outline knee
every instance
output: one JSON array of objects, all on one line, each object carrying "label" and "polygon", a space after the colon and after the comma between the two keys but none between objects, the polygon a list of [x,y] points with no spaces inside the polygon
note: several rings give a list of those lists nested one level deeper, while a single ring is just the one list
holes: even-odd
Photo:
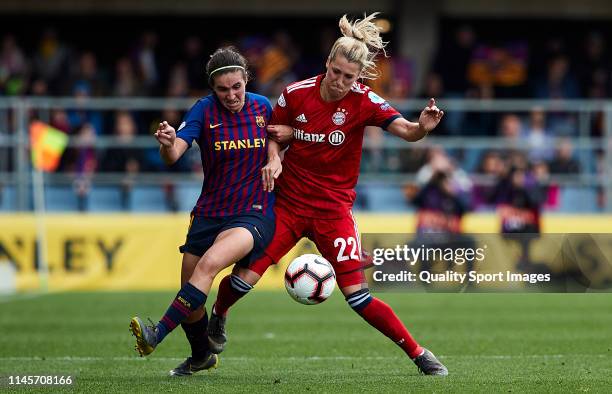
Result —
[{"label": "knee", "polygon": [[213,255],[204,255],[200,260],[197,265],[195,271],[199,275],[207,277],[214,278],[224,267],[221,260]]},{"label": "knee", "polygon": [[239,276],[233,273],[229,277],[229,283],[230,287],[234,292],[242,295],[246,295],[249,291],[253,289],[253,285],[252,285],[244,280]]},{"label": "knee", "polygon": [[233,270],[231,276],[236,278],[245,283],[251,288],[255,286],[261,277],[261,275],[247,268],[241,267],[236,265]]},{"label": "knee", "polygon": [[350,307],[358,313],[359,313],[369,305],[373,301],[373,297],[371,295],[369,289],[365,288],[352,293],[346,296],[346,300]]}]

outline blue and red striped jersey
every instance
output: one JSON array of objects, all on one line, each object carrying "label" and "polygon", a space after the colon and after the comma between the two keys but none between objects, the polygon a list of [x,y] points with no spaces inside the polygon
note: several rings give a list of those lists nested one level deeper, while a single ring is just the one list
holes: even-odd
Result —
[{"label": "blue and red striped jersey", "polygon": [[198,100],[186,115],[177,132],[177,137],[186,141],[190,148],[194,139],[200,147],[204,174],[204,180],[200,196],[192,212],[194,216],[213,217],[229,216],[256,211],[273,218],[274,193],[263,191],[261,169],[267,162],[266,129],[272,113],[271,105],[267,97],[247,92],[245,96],[245,104],[240,112],[233,113],[226,109],[214,94]]}]

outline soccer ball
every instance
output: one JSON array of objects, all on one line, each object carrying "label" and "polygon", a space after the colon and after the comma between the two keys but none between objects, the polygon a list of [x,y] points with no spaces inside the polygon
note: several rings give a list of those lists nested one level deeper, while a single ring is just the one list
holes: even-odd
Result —
[{"label": "soccer ball", "polygon": [[290,296],[299,303],[309,305],[321,303],[329,297],[333,291],[335,286],[335,273],[331,264],[324,258],[315,254],[306,254],[298,257],[289,264],[285,273],[285,287]]}]

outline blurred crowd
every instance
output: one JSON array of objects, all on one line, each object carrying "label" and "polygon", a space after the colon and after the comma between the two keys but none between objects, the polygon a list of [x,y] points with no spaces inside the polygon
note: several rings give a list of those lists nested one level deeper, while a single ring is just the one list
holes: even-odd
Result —
[{"label": "blurred crowd", "polygon": [[[143,32],[125,53],[117,52],[115,58],[102,63],[95,48],[76,50],[68,40],[60,37],[54,29],[46,29],[35,48],[23,48],[15,35],[9,34],[2,37],[0,47],[0,93],[4,96],[32,95],[37,96],[78,96],[101,97],[105,96],[124,97],[147,96],[172,97],[199,97],[209,93],[203,68],[211,51],[215,49],[208,44],[204,44],[200,36],[192,35],[183,38],[178,58],[169,61],[164,54],[176,52],[176,48],[161,47],[158,33],[151,31]],[[286,31],[278,31],[270,36],[241,36],[234,42],[219,42],[218,45],[236,45],[246,56],[250,63],[252,82],[249,89],[268,96],[277,96],[286,84],[313,71],[309,66],[316,68],[315,72],[322,70],[322,64],[312,65],[311,60],[300,57],[299,46]]]},{"label": "blurred crowd", "polygon": [[[555,208],[559,189],[550,179],[551,175],[604,174],[603,150],[576,152],[573,142],[579,135],[578,112],[548,111],[535,107],[529,113],[448,111],[435,135],[462,136],[500,136],[505,140],[497,149],[453,149],[431,148],[385,149],[385,136],[377,130],[365,130],[369,149],[364,152],[363,171],[373,173],[416,173],[416,189],[406,191],[407,198],[418,206],[431,201],[418,193],[435,186],[443,195],[451,190],[457,193],[456,210],[477,209],[509,195],[496,186],[501,180],[536,188],[538,193],[526,192],[542,206]],[[369,85],[389,101],[416,97],[459,98],[538,98],[545,99],[608,98],[612,96],[610,52],[601,33],[592,30],[583,36],[581,47],[572,47],[572,54],[562,38],[552,38],[537,50],[526,40],[487,40],[469,25],[461,25],[440,42],[424,81],[415,81],[414,62],[390,52],[391,57],[379,59],[380,78]],[[24,48],[16,35],[3,35],[0,45],[0,94],[4,96],[135,97],[199,97],[209,93],[204,74],[204,64],[212,48],[197,35],[187,35],[172,49],[180,55],[170,60],[164,55],[169,49],[161,46],[158,33],[146,30],[134,39],[130,49],[102,62],[94,48],[76,50],[68,37],[61,37],[54,29],[45,29],[34,47]],[[184,113],[174,110],[133,112],[120,110],[112,112],[76,108],[51,110],[48,121],[53,126],[74,137],[74,143],[63,155],[59,171],[85,175],[100,172],[125,173],[124,184],[128,190],[137,173],[165,169],[155,149],[134,149],[132,142],[137,135],[150,135],[161,119],[178,126]],[[318,31],[318,53],[302,50],[304,37],[282,30],[269,34],[243,35],[230,42],[217,42],[217,46],[231,44],[237,46],[250,61],[252,80],[248,89],[275,98],[288,83],[321,72],[325,55],[336,37],[336,30],[331,28]],[[590,114],[588,136],[603,136],[603,114]],[[187,158],[176,164],[172,171],[199,172],[198,161]],[[96,149],[96,138],[103,135],[116,137],[116,145],[107,149]],[[599,205],[603,204],[603,193],[600,189]],[[416,113],[404,114],[414,120]],[[4,169],[11,170],[9,159]]]}]

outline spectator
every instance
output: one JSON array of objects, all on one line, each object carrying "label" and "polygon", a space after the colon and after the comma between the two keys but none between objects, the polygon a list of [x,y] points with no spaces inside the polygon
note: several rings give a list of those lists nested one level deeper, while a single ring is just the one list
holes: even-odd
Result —
[{"label": "spectator", "polygon": [[206,77],[204,79],[204,64],[203,60],[205,57],[203,53],[202,42],[198,36],[194,35],[187,37],[184,43],[183,63],[186,65],[189,90],[189,97],[202,97],[207,95]]},{"label": "spectator", "polygon": [[[546,76],[537,80],[534,86],[534,97],[537,98],[559,100],[580,98],[580,93],[579,86],[576,78],[571,72],[568,56],[561,54],[555,56],[549,60],[547,72]],[[574,115],[565,111],[555,111],[550,113],[549,121],[552,134],[557,135],[576,135],[576,120]]]},{"label": "spectator", "polygon": [[98,167],[98,160],[95,147],[96,137],[95,129],[90,124],[86,123],[78,128],[74,139],[75,145],[67,148],[62,157],[62,167],[64,171],[72,173],[76,175],[83,175],[88,176],[94,173]]},{"label": "spectator", "polygon": [[580,97],[580,93],[577,81],[575,77],[570,71],[570,67],[569,60],[566,55],[558,55],[549,60],[548,64],[547,75],[536,82],[534,95],[536,98],[557,99],[570,99]]},{"label": "spectator", "polygon": [[[103,118],[101,112],[89,109],[85,106],[78,105],[76,108],[70,109],[67,113],[71,129],[75,130],[79,130],[86,126],[92,129],[96,135],[101,135],[103,130]],[[91,96],[91,85],[86,82],[80,82],[75,84],[73,93],[78,102],[84,101]]]},{"label": "spectator", "polygon": [[535,162],[552,160],[553,152],[554,139],[546,128],[546,114],[542,108],[536,107],[531,110],[529,121],[529,125],[526,134],[526,140],[529,148],[528,157],[530,161]]},{"label": "spectator", "polygon": [[532,164],[532,169],[533,175],[536,181],[540,186],[540,190],[543,200],[543,207],[547,209],[554,209],[558,208],[560,201],[560,190],[558,184],[550,180],[550,172],[548,164],[544,161],[537,161]]},{"label": "spectator", "polygon": [[416,195],[412,202],[417,208],[417,233],[447,233],[456,234],[461,233],[461,220],[467,209],[464,201],[459,194],[456,188],[452,183],[450,174],[444,171],[436,171],[432,176]]},{"label": "spectator", "polygon": [[367,147],[363,152],[361,169],[367,172],[380,172],[384,171],[384,135],[380,128],[370,126],[366,126],[364,134],[364,142]]},{"label": "spectator", "polygon": [[[367,85],[371,87],[373,91],[380,92],[381,95],[390,99],[404,99],[412,95],[414,72],[414,66],[412,62],[396,55],[392,55],[388,57],[382,57],[377,61],[379,74],[380,75],[377,79],[367,81]],[[441,94],[425,96],[426,98],[435,97],[441,97]]]},{"label": "spectator", "polygon": [[442,42],[434,60],[433,71],[441,77],[443,87],[448,97],[463,97],[469,86],[467,78],[468,74],[467,70],[476,44],[476,36],[471,26],[467,25],[462,25],[454,32],[453,39],[447,42]]},{"label": "spectator", "polygon": [[98,167],[98,162],[97,153],[95,148],[96,132],[90,123],[85,123],[78,129],[74,147],[68,147],[61,158],[60,166],[64,171],[72,174],[73,178],[73,189],[77,197],[78,210],[83,211],[87,210],[87,202],[89,194],[91,190],[91,179]]},{"label": "spectator", "polygon": [[136,75],[132,63],[128,57],[122,57],[117,60],[115,68],[115,80],[113,86],[112,93],[114,96],[123,97],[140,96],[144,95],[144,90],[140,81]]},{"label": "spectator", "polygon": [[[493,135],[495,127],[495,117],[493,113],[488,111],[472,111],[464,113],[464,118],[463,127],[461,131],[461,136],[480,135]],[[478,100],[492,100],[495,96],[495,91],[493,85],[489,82],[484,81],[469,89],[466,94],[467,98]]]},{"label": "spectator", "polygon": [[441,147],[434,147],[430,149],[428,162],[416,173],[416,184],[422,187],[428,183],[436,173],[444,173],[448,177],[448,181],[454,191],[459,195],[464,195],[465,193],[469,193],[472,187],[472,182],[464,171],[456,166],[451,159]]},{"label": "spectator", "polygon": [[142,151],[138,148],[133,147],[134,139],[137,133],[136,124],[131,114],[126,111],[118,111],[115,116],[115,134],[116,138],[115,142],[119,146],[115,146],[107,150],[102,161],[102,170],[109,172],[118,173],[122,173],[121,186],[121,205],[124,210],[129,209],[130,195],[132,191],[136,176],[142,171],[143,157]]},{"label": "spectator", "polygon": [[[423,85],[422,90],[417,96],[421,98],[427,99],[433,97],[443,97],[444,95],[442,79],[439,74],[432,71],[425,76],[425,79]],[[448,135],[449,133],[446,127],[446,122],[441,122],[436,129],[436,136]],[[413,117],[418,116],[418,111],[414,110],[411,115]],[[445,117],[447,116],[445,112]]]},{"label": "spectator", "polygon": [[33,79],[30,85],[30,89],[28,93],[29,95],[42,97],[43,96],[47,96],[51,95],[48,83],[45,79],[38,77]]},{"label": "spectator", "polygon": [[523,87],[527,79],[527,59],[528,51],[526,42],[520,41],[514,42],[511,41],[495,45],[478,45],[474,51],[468,67],[468,78],[471,83],[476,86],[484,85],[496,88],[496,96],[507,97],[515,96],[522,93]]},{"label": "spectator", "polygon": [[503,176],[506,170],[506,165],[499,152],[497,151],[487,151],[483,156],[477,170],[477,180],[472,190],[471,201],[474,209],[479,209],[488,206],[495,189],[496,184],[498,179]]},{"label": "spectator", "polygon": [[602,98],[610,97],[611,91],[610,71],[611,67],[610,60],[606,52],[606,44],[604,39],[600,33],[596,32],[590,32],[585,40],[584,53],[579,64],[578,73],[583,97],[603,99]]},{"label": "spectator", "polygon": [[156,88],[161,80],[160,75],[160,69],[157,51],[158,37],[156,33],[151,31],[147,31],[142,34],[139,42],[137,46],[132,52],[132,60],[136,67],[139,76],[146,94],[150,95],[156,93]]},{"label": "spectator", "polygon": [[500,152],[505,160],[511,157],[516,152],[520,150],[524,143],[521,139],[522,131],[522,123],[520,117],[512,113],[502,115],[499,128],[499,133],[500,137],[504,138],[502,144],[504,148]]},{"label": "spectator", "polygon": [[67,134],[71,134],[71,129],[69,120],[67,112],[63,109],[52,109],[50,117],[50,124],[51,126],[64,132]]},{"label": "spectator", "polygon": [[18,45],[14,36],[10,35],[5,35],[2,40],[2,45],[0,49],[0,88],[5,95],[14,96],[23,94],[27,89],[29,66],[22,50]]},{"label": "spectator", "polygon": [[107,150],[102,161],[102,171],[124,173],[130,177],[141,171],[143,161],[140,149],[133,147],[134,141],[137,134],[136,124],[131,114],[126,111],[118,111],[115,115],[115,121],[114,134],[116,138],[114,142],[117,146],[112,147]]},{"label": "spectator", "polygon": [[292,72],[293,66],[297,60],[299,55],[293,42],[290,35],[284,31],[279,31],[274,34],[272,42],[264,48],[259,61],[256,65],[257,69],[256,71],[258,86],[262,95],[271,95],[278,96],[283,91],[272,91],[270,87],[279,86],[278,81],[275,85],[275,81],[282,80],[284,85],[290,82],[295,81],[296,77]]},{"label": "spectator", "polygon": [[[409,245],[413,248],[425,246],[429,248],[453,249],[462,248],[474,248],[474,240],[471,236],[462,234],[462,220],[468,209],[462,197],[451,183],[450,174],[443,171],[436,171],[431,178],[419,191],[412,202],[417,209],[417,222],[416,235]],[[426,270],[432,270],[432,260],[421,267]],[[466,266],[467,271],[472,270],[472,265],[469,261]],[[453,263],[446,263],[448,268],[452,268]],[[441,259],[434,263],[445,264]],[[425,264],[425,258],[420,261]]]},{"label": "spectator", "polygon": [[[492,197],[492,202],[497,205],[498,211],[501,221],[501,233],[540,233],[540,219],[541,207],[545,199],[545,194],[543,194],[540,185],[534,175],[528,171],[525,167],[512,165],[507,173],[498,182],[494,190]],[[515,163],[521,162],[516,159]]]},{"label": "spectator", "polygon": [[56,30],[48,28],[43,33],[34,57],[34,72],[40,80],[45,81],[49,88],[49,92],[56,93],[60,91],[63,82],[62,79],[66,69],[68,69],[71,55],[67,46],[58,39]]},{"label": "spectator", "polygon": [[419,96],[423,98],[436,97],[440,97],[444,95],[443,89],[443,85],[442,80],[439,74],[432,72],[427,74],[425,79],[423,91]]},{"label": "spectator", "polygon": [[551,174],[578,174],[580,171],[580,164],[573,156],[573,146],[570,139],[565,138],[560,141],[557,146],[557,152],[553,159],[550,162],[549,167]]},{"label": "spectator", "polygon": [[189,95],[188,74],[187,68],[185,64],[181,62],[177,62],[172,66],[169,77],[167,90],[166,95],[170,97],[186,97]]},{"label": "spectator", "polygon": [[103,75],[105,73],[98,68],[96,55],[90,51],[86,51],[81,54],[78,60],[77,67],[72,76],[68,82],[68,87],[65,93],[70,93],[74,94],[78,91],[87,95],[93,97],[103,96],[107,94],[106,86],[108,85],[106,80]]},{"label": "spectator", "polygon": [[[469,87],[468,78],[468,67],[474,49],[476,45],[476,36],[471,26],[467,25],[462,25],[454,32],[453,39],[448,41],[443,41],[438,50],[433,62],[433,72],[440,76],[442,83],[442,88],[447,98],[464,98]],[[445,124],[448,131],[451,135],[461,135],[464,118],[464,113],[461,111],[446,111],[445,116]]]}]

